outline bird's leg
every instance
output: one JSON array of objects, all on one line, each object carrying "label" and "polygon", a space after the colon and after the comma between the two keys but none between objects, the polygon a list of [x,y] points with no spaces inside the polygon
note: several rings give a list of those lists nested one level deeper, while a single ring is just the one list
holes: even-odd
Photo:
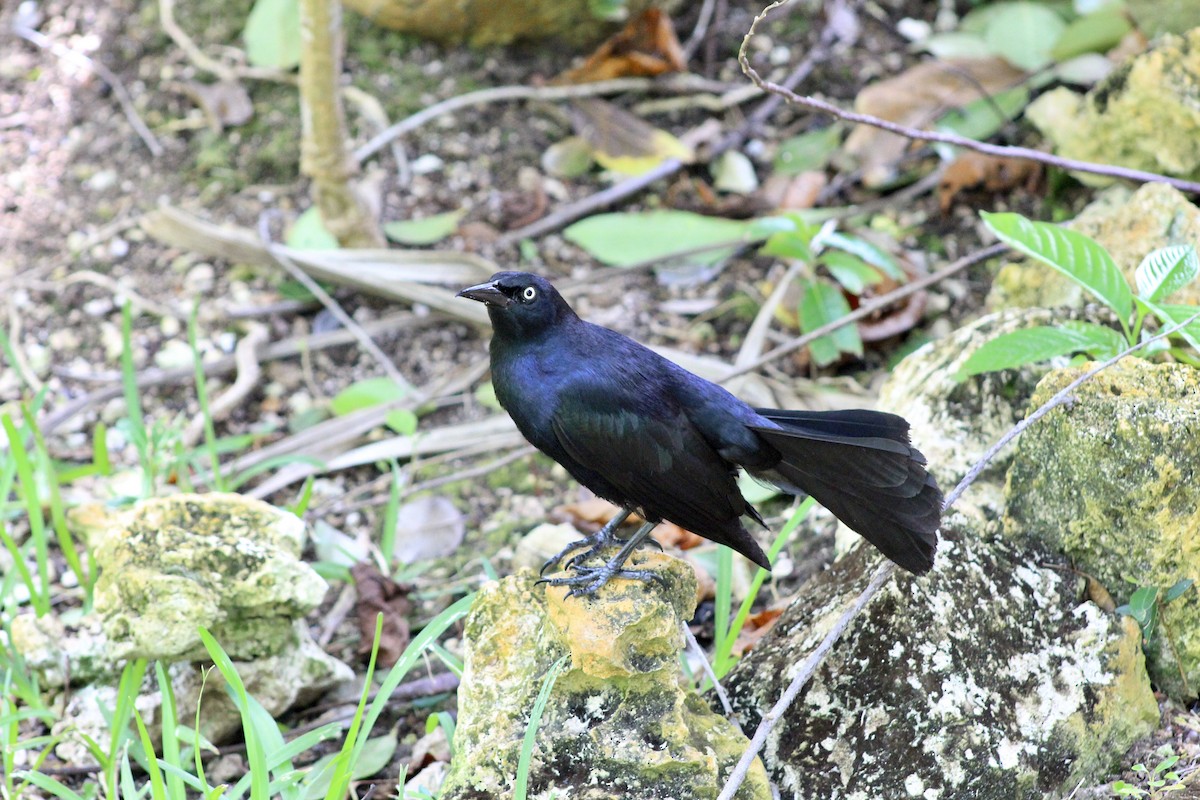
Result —
[{"label": "bird's leg", "polygon": [[665,579],[658,572],[651,570],[624,569],[623,565],[628,558],[650,533],[657,523],[645,522],[633,536],[628,539],[614,557],[600,567],[575,566],[573,576],[543,580],[551,586],[572,586],[567,596],[592,595],[613,577],[635,579],[647,582],[654,580],[666,587]]},{"label": "bird's leg", "polygon": [[572,558],[566,567],[569,568],[579,561],[596,554],[603,548],[614,544],[620,541],[615,535],[615,531],[628,517],[632,513],[631,509],[623,508],[607,523],[596,533],[572,542],[557,554],[545,562],[540,570],[540,574],[544,574],[549,570],[555,567],[569,554],[581,548],[587,548],[584,552]]}]

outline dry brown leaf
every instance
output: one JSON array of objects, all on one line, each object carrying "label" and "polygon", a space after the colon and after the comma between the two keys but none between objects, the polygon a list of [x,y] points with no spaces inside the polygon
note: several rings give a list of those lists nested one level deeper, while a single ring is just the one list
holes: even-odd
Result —
[{"label": "dry brown leaf", "polygon": [[210,84],[206,84],[190,81],[183,84],[182,88],[204,113],[212,129],[219,132],[226,126],[239,126],[245,124],[253,117],[254,111],[253,103],[245,87],[238,81],[221,81]]},{"label": "dry brown leaf", "polygon": [[752,649],[774,626],[782,615],[783,607],[766,609],[748,617],[732,648],[732,652],[739,657]]},{"label": "dry brown leaf", "polygon": [[828,186],[828,175],[823,171],[806,171],[795,175],[772,175],[764,183],[760,193],[765,201],[773,208],[781,210],[801,210],[814,208],[821,192]]},{"label": "dry brown leaf", "polygon": [[[946,111],[1015,86],[1026,74],[999,58],[981,59],[934,61],[923,62],[891,78],[874,83],[861,91],[854,102],[856,111],[912,127],[927,129]],[[856,158],[861,169],[865,186],[878,186],[890,180],[894,173],[894,164],[907,150],[911,140],[870,126],[859,125],[851,132],[843,146],[844,152]]]},{"label": "dry brown leaf", "polygon": [[559,84],[575,84],[608,80],[621,77],[651,77],[670,72],[683,72],[686,68],[686,59],[669,16],[657,9],[648,9],[633,19],[619,32],[601,44],[583,64],[558,76],[552,83]]},{"label": "dry brown leaf", "polygon": [[973,151],[966,151],[956,158],[944,171],[938,186],[939,205],[943,214],[949,210],[959,193],[971,188],[982,186],[989,192],[997,192],[1023,186],[1029,191],[1035,191],[1042,177],[1042,167],[1038,163],[1024,159],[995,157]]},{"label": "dry brown leaf", "polygon": [[379,666],[386,669],[395,664],[410,641],[410,629],[408,617],[412,610],[412,604],[408,597],[410,588],[399,584],[380,572],[371,562],[360,562],[351,568],[351,574],[355,581],[358,600],[356,612],[360,636],[359,651],[361,655],[369,655],[373,645],[377,615],[383,613],[383,620],[377,662]]}]

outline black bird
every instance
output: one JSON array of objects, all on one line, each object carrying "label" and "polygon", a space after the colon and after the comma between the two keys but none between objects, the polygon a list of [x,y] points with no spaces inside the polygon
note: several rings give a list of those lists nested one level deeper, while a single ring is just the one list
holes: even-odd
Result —
[{"label": "black bird", "polygon": [[[649,580],[651,572],[621,569],[627,557],[658,522],[667,520],[708,539],[728,546],[766,569],[771,564],[740,520],[744,514],[763,524],[759,513],[743,498],[736,483],[737,467],[792,494],[809,494],[905,570],[920,574],[930,569],[936,547],[943,498],[920,453],[909,444],[908,423],[897,415],[865,410],[815,412],[752,408],[719,386],[689,372],[621,334],[581,320],[546,278],[524,272],[499,272],[489,282],[463,289],[457,295],[485,303],[494,329],[490,347],[491,369],[496,396],[525,437],[596,494],[622,507],[623,511],[595,535],[574,543],[547,563],[542,572],[581,547],[588,549],[566,563],[576,574],[551,580],[552,585],[572,585],[571,594],[591,594],[614,575]],[[618,542],[613,532],[635,509],[647,521],[611,560],[596,568],[579,563]]]}]

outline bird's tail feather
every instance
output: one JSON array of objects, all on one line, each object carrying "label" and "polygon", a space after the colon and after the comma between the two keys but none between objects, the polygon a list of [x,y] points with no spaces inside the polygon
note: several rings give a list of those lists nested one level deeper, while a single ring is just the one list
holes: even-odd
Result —
[{"label": "bird's tail feather", "polygon": [[924,573],[932,566],[942,508],[942,495],[933,477],[925,470],[925,459],[909,442],[907,421],[895,415],[865,410],[814,412],[755,409],[775,426],[751,426],[756,433],[780,452],[781,460],[769,469],[754,472],[756,477],[792,490],[809,494],[900,566],[914,573]]}]

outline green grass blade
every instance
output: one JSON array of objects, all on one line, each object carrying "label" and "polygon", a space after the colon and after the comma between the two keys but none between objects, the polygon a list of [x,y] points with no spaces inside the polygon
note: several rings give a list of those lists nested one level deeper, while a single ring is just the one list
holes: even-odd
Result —
[{"label": "green grass blade", "polygon": [[18,772],[18,776],[54,797],[64,800],[88,800],[52,777],[35,771]]},{"label": "green grass blade", "polygon": [[150,735],[139,712],[134,708],[134,718],[142,746],[147,758],[146,768],[150,778],[150,789],[151,797],[160,800],[167,798],[165,782],[158,762]]},{"label": "green grass blade", "polygon": [[[723,646],[715,650],[712,668],[719,679],[733,667],[732,648],[747,620],[757,595],[770,572],[760,567],[753,577],[750,588],[742,602],[733,621]],[[815,505],[815,500],[810,495],[800,503],[773,541],[767,552],[768,560],[773,563],[786,542]]]},{"label": "green grass blade", "polygon": [[45,522],[35,480],[33,465],[25,446],[23,437],[8,414],[3,414],[0,418],[16,468],[18,493],[27,515],[30,528],[30,544],[34,550],[38,579],[35,583],[24,564],[24,560],[15,549],[15,543],[10,547],[10,540],[5,526],[5,546],[14,557],[14,562],[20,571],[30,593],[31,602],[38,616],[48,613],[50,607],[49,586],[49,555],[45,531]]},{"label": "green grass blade", "polygon": [[188,321],[188,341],[192,354],[196,391],[201,415],[204,422],[204,440],[211,464],[211,486],[216,491],[227,491],[220,468],[220,460],[215,447],[216,437],[215,427],[209,405],[205,372],[198,345],[198,326],[197,322],[199,306],[198,299],[193,305]]},{"label": "green grass blade", "polygon": [[136,369],[133,360],[132,335],[132,307],[130,302],[126,301],[122,308],[122,350],[120,358],[123,393],[132,437],[143,472],[143,497],[153,496],[155,483],[155,469],[150,450],[137,381]]},{"label": "green grass blade", "polygon": [[[198,633],[210,657],[225,680],[231,696],[242,717],[243,731],[246,746],[249,787],[251,800],[269,800],[269,771],[264,747],[259,735],[258,723],[252,710],[251,699],[232,661],[207,629],[201,626]],[[236,785],[233,791],[233,797],[240,796]]]},{"label": "green grass blade", "polygon": [[514,788],[514,800],[527,800],[529,774],[536,737],[542,715],[547,704],[554,684],[569,660],[569,655],[563,655],[548,670],[530,713],[530,718],[523,739],[520,751]]},{"label": "green grass blade", "polygon": [[[155,661],[155,674],[161,698],[160,718],[161,724],[162,760],[182,771],[181,752],[178,735],[177,707],[172,685],[166,670],[161,661]],[[177,775],[168,773],[166,777],[166,796],[171,800],[186,800],[186,793],[183,782]]]}]

